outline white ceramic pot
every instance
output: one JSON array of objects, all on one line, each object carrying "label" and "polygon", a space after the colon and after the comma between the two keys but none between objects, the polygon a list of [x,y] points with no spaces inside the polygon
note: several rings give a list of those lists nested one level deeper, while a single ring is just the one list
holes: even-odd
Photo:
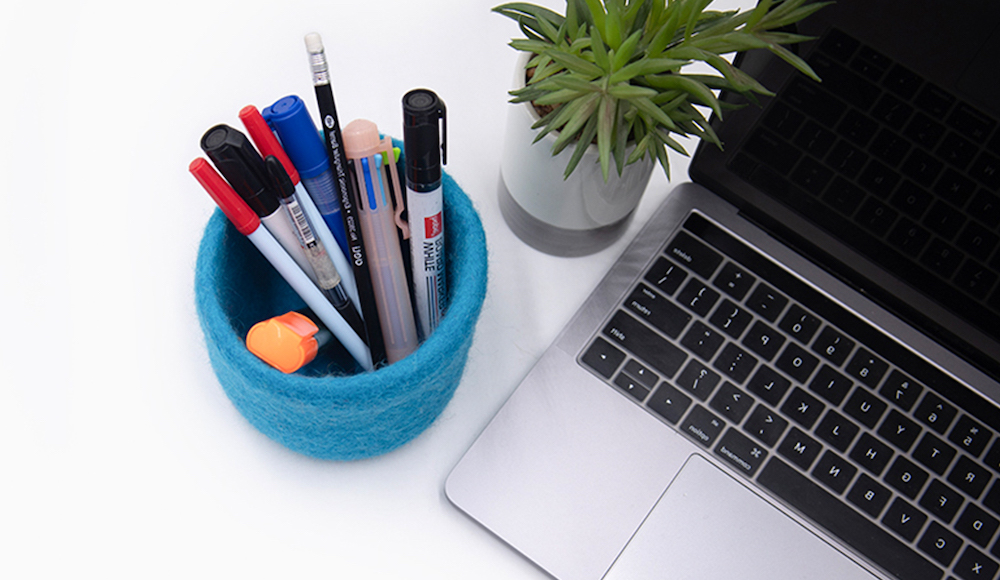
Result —
[{"label": "white ceramic pot", "polygon": [[[603,178],[596,145],[591,145],[572,174],[565,180],[563,175],[574,148],[572,144],[556,156],[552,156],[551,149],[557,135],[551,133],[537,143],[533,143],[537,133],[531,126],[540,118],[531,103],[522,103],[509,107],[501,168],[499,195],[500,206],[506,222],[513,232],[526,243],[540,250],[554,255],[575,256],[593,253],[608,246],[623,234],[648,184],[655,162],[648,157],[625,168],[621,176],[613,166],[606,183]],[[515,70],[516,86],[523,86],[527,55],[522,55]]]}]

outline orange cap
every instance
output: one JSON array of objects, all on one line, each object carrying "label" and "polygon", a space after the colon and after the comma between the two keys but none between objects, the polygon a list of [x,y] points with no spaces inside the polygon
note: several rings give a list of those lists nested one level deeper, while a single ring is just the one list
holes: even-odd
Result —
[{"label": "orange cap", "polygon": [[246,343],[249,350],[269,365],[285,373],[293,373],[314,359],[319,347],[317,340],[313,338],[319,329],[308,317],[294,311],[255,324],[247,334]]}]

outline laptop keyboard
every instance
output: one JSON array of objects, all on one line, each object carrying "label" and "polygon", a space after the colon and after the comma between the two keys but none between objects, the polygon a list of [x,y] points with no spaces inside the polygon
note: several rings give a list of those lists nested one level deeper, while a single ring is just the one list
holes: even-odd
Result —
[{"label": "laptop keyboard", "polygon": [[798,73],[769,105],[759,126],[751,132],[729,165],[731,170],[837,236],[889,271],[927,291],[935,300],[1000,339],[1000,169],[1000,131],[996,120],[842,32],[830,30],[807,60],[824,82],[818,84]]},{"label": "laptop keyboard", "polygon": [[636,403],[883,568],[901,579],[996,578],[1000,567],[1000,478],[1000,411],[996,407],[698,214],[691,215],[581,354],[579,361]]}]

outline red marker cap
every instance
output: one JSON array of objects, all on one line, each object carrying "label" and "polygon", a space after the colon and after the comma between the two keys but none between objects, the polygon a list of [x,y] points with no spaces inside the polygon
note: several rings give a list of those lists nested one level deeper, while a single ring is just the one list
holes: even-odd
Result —
[{"label": "red marker cap", "polygon": [[201,184],[240,233],[247,235],[252,234],[260,226],[260,219],[247,204],[204,158],[196,158],[189,166],[189,170]]},{"label": "red marker cap", "polygon": [[252,105],[248,105],[240,111],[238,115],[264,159],[270,155],[274,155],[279,160],[291,179],[293,184],[297,185],[300,181],[300,176],[285,151],[257,108]]}]

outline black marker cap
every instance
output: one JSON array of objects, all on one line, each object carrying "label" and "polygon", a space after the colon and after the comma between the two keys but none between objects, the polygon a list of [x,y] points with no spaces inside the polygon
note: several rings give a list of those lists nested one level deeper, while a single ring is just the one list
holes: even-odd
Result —
[{"label": "black marker cap", "polygon": [[[436,188],[441,180],[441,165],[447,163],[446,110],[444,102],[432,91],[425,89],[413,89],[403,97],[403,131],[407,181],[415,191],[422,191]],[[439,119],[441,123],[441,130],[439,134]]]},{"label": "black marker cap", "polygon": [[268,155],[264,160],[267,172],[272,184],[278,196],[282,199],[288,199],[295,193],[295,187],[279,159],[273,155]]},{"label": "black marker cap", "polygon": [[201,139],[201,147],[219,171],[236,191],[259,217],[267,217],[279,208],[279,202],[274,192],[270,187],[262,158],[244,134],[228,125],[220,124],[208,130]]}]

